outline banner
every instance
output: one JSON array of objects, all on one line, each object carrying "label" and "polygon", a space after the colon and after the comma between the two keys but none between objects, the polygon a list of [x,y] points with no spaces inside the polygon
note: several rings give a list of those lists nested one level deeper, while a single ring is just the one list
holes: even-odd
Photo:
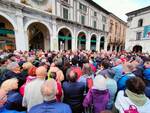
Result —
[{"label": "banner", "polygon": [[145,26],[144,29],[144,39],[150,39],[150,26]]}]

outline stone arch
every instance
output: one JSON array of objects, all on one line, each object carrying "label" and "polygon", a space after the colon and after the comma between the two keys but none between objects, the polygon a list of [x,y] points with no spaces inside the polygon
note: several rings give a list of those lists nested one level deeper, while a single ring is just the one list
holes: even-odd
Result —
[{"label": "stone arch", "polygon": [[1,12],[0,11],[0,15],[7,19],[12,25],[14,28],[14,30],[17,30],[17,25],[16,25],[14,20],[9,16],[5,13]]},{"label": "stone arch", "polygon": [[101,36],[100,41],[100,50],[104,49],[105,39],[105,37],[103,36]]},{"label": "stone arch", "polygon": [[0,41],[0,49],[9,50],[15,50],[17,48],[16,37],[16,33],[17,27],[14,20],[9,16],[8,15],[1,12],[0,13],[0,19],[1,17],[0,21],[3,23],[1,23],[1,27],[0,31],[1,29],[0,37],[1,35],[0,39],[1,43]]},{"label": "stone arch", "polygon": [[[51,29],[48,25],[48,24],[42,21],[34,20],[32,20],[30,21],[25,24],[25,29],[26,33],[25,31],[27,38],[28,46],[30,50],[33,49],[37,49],[50,50],[50,42],[51,40],[50,36],[52,35],[50,35],[52,31],[51,30]],[[35,31],[34,32],[34,33],[31,32]]]},{"label": "stone arch", "polygon": [[71,36],[74,36],[72,29],[66,26],[62,26],[58,28],[57,33],[58,34],[60,30],[64,28],[68,29],[71,33]]},{"label": "stone arch", "polygon": [[33,23],[40,23],[44,25],[48,28],[50,34],[51,36],[52,30],[48,24],[46,22],[38,20],[31,20],[26,23],[24,29],[25,27],[25,31],[27,31],[28,27]]},{"label": "stone arch", "polygon": [[85,31],[81,30],[80,30],[77,35],[77,46],[78,44],[77,48],[83,50],[87,49],[86,48],[86,44],[88,37],[87,39],[87,35]]},{"label": "stone arch", "polygon": [[90,43],[91,47],[90,45],[91,49],[92,50],[96,50],[96,46],[97,42],[96,44],[97,40],[97,35],[94,33],[92,34],[91,35]]},{"label": "stone arch", "polygon": [[73,33],[73,32],[69,27],[65,26],[61,26],[58,30],[57,32],[58,42],[59,50],[71,50],[72,48],[72,38],[76,38],[72,36],[74,36]]}]

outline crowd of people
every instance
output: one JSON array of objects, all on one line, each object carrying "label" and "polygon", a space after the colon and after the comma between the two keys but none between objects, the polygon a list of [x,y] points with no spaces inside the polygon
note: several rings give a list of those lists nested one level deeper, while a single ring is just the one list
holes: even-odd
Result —
[{"label": "crowd of people", "polygon": [[128,52],[124,51],[120,52],[114,52],[106,51],[102,50],[101,52],[91,51],[86,51],[82,50],[74,51],[66,50],[68,51],[52,51],[32,50],[30,51],[15,51],[11,53],[10,52],[0,51],[0,113],[66,113],[149,113],[150,103],[150,58],[149,54]]}]

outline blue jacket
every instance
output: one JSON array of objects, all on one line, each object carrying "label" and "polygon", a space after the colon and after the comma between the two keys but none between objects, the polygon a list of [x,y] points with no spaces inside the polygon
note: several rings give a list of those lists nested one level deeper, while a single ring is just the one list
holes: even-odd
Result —
[{"label": "blue jacket", "polygon": [[116,80],[117,83],[118,81],[122,76],[123,71],[123,67],[122,64],[119,65],[112,68],[113,69],[115,73],[114,80]]},{"label": "blue jacket", "polygon": [[150,80],[150,68],[146,68],[148,69],[145,69],[143,73],[144,75],[144,79],[149,80]]},{"label": "blue jacket", "polygon": [[0,113],[26,113],[26,111],[18,112],[20,111],[12,110],[8,110],[4,108],[2,109],[0,109]]},{"label": "blue jacket", "polygon": [[56,100],[51,100],[53,101],[45,101],[41,104],[35,106],[30,109],[29,113],[72,113],[71,109],[70,109],[69,105],[62,103],[56,102]]},{"label": "blue jacket", "polygon": [[129,78],[136,76],[132,73],[129,73],[125,74],[119,79],[117,83],[118,87],[118,90],[124,90],[126,88],[126,84],[127,80],[131,79]]},{"label": "blue jacket", "polygon": [[21,94],[16,91],[10,91],[9,93],[8,91],[7,97],[8,95],[7,100],[7,101],[5,105],[4,106],[6,109],[11,110],[23,111],[26,109],[22,107],[22,96],[20,95]]}]

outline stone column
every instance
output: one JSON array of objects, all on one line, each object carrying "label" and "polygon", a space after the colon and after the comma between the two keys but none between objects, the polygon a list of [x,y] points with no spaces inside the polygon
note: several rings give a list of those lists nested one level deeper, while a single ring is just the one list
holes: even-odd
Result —
[{"label": "stone column", "polygon": [[113,49],[113,45],[110,45],[110,51],[114,50]]},{"label": "stone column", "polygon": [[56,22],[57,21],[53,20],[52,25],[52,29],[53,33],[52,31],[50,41],[51,45],[50,43],[51,47],[51,50],[53,50],[57,51],[59,49],[58,45],[59,47],[58,40],[58,36],[57,29]]},{"label": "stone column", "polygon": [[100,51],[100,37],[97,37],[96,42],[96,51]]},{"label": "stone column", "polygon": [[26,50],[29,50],[28,43],[28,38],[25,37],[24,27],[23,22],[23,16],[21,11],[17,11],[16,14],[16,19],[17,29],[15,31],[15,35],[16,45],[16,49],[19,50],[24,50],[22,51]]},{"label": "stone column", "polygon": [[72,51],[78,50],[77,49],[77,45],[76,47],[77,43],[76,45],[77,40],[76,42],[77,39],[75,35],[74,36],[75,31],[72,35]]},{"label": "stone column", "polygon": [[107,37],[105,37],[104,46],[104,50],[107,51],[108,41],[107,42]]},{"label": "stone column", "polygon": [[91,48],[91,38],[90,34],[87,34],[86,41],[86,50],[90,50]]}]

